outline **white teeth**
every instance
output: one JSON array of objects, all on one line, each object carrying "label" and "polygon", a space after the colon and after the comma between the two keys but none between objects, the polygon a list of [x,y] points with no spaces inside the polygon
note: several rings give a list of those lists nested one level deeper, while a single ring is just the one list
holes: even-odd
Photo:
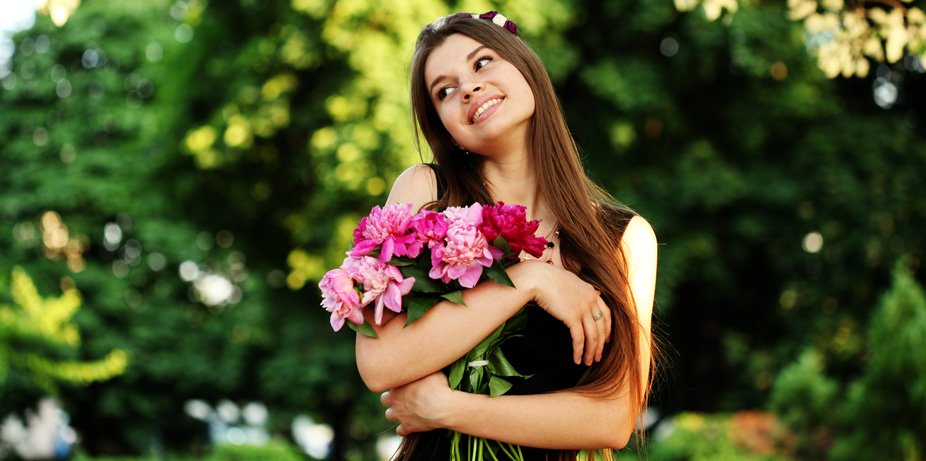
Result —
[{"label": "white teeth", "polygon": [[502,101],[503,100],[499,98],[492,99],[487,101],[480,106],[475,113],[471,121],[474,124],[478,118],[489,108],[494,105]]}]

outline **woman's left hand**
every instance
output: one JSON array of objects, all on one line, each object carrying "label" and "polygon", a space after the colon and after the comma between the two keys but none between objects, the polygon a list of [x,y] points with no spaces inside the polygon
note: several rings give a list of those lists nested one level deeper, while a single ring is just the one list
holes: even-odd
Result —
[{"label": "woman's left hand", "polygon": [[397,422],[396,433],[401,436],[405,436],[415,432],[422,432],[445,427],[444,419],[447,415],[446,406],[453,393],[449,386],[447,377],[442,372],[437,372],[408,384],[383,393],[380,400],[383,405],[387,407],[385,413],[386,420]]}]

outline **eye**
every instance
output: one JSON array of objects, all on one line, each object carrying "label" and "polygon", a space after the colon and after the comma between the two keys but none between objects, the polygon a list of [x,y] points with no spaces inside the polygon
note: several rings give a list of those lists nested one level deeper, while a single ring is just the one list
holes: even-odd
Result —
[{"label": "eye", "polygon": [[474,67],[477,71],[489,64],[494,59],[490,56],[482,56],[475,61]]},{"label": "eye", "polygon": [[439,89],[436,94],[437,100],[442,101],[454,91],[454,87],[444,87]]}]

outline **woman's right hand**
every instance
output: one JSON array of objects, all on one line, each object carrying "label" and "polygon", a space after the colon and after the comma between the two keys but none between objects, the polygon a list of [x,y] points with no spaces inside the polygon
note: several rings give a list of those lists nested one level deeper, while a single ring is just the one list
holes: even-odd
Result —
[{"label": "woman's right hand", "polygon": [[548,313],[564,323],[569,330],[573,341],[573,356],[575,364],[584,363],[590,366],[595,360],[600,362],[605,344],[609,341],[612,323],[611,312],[594,286],[584,281],[570,271],[537,260],[527,260],[512,266],[513,271],[508,271],[517,288],[529,290],[532,300]]}]

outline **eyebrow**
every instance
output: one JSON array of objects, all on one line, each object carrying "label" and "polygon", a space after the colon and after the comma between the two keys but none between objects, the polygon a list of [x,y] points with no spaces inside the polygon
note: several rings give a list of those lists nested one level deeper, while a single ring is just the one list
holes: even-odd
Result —
[{"label": "eyebrow", "polygon": [[[467,62],[473,59],[474,56],[483,49],[488,47],[485,45],[481,45],[469,53],[466,57]],[[440,75],[434,79],[429,87],[429,92],[433,92],[433,88],[442,80],[447,77],[444,75]]]}]

